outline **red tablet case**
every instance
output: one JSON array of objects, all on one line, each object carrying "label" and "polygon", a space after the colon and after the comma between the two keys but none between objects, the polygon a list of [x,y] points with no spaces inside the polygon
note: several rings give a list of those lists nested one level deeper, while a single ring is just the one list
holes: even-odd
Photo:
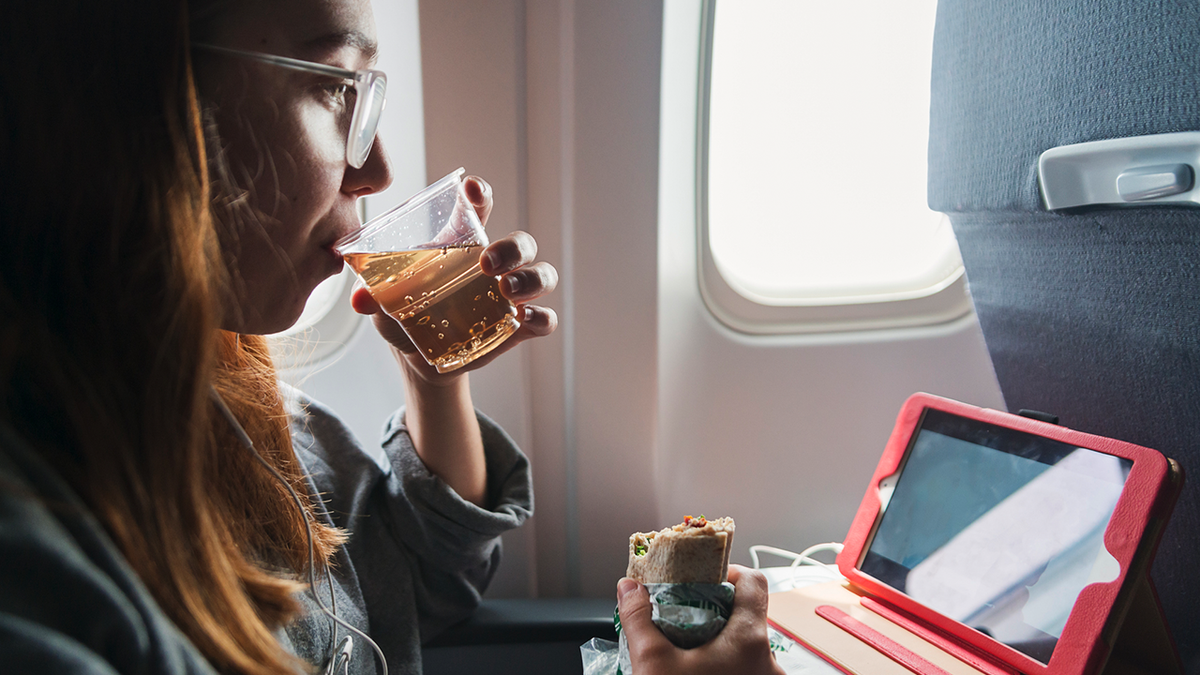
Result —
[{"label": "red tablet case", "polygon": [[[905,403],[836,562],[846,579],[771,595],[768,615],[771,623],[843,671],[851,674],[989,675],[1113,675],[1119,673],[1183,673],[1148,573],[1151,560],[1183,482],[1182,468],[1155,450],[1012,414],[919,393]],[[897,472],[928,407],[1134,461],[1103,538],[1106,550],[1120,563],[1120,575],[1111,582],[1090,584],[1080,592],[1048,664],[1044,664],[967,626],[934,611],[857,569],[880,514],[879,482]]]}]

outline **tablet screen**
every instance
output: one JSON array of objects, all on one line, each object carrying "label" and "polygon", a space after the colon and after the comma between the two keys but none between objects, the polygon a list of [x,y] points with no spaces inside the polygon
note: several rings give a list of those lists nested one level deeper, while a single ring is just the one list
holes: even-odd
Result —
[{"label": "tablet screen", "polygon": [[926,606],[979,631],[1047,664],[1079,592],[1090,583],[1116,580],[1121,567],[1103,546],[1103,536],[1133,461],[928,408],[894,482],[890,498],[881,495],[882,514],[859,569]]}]

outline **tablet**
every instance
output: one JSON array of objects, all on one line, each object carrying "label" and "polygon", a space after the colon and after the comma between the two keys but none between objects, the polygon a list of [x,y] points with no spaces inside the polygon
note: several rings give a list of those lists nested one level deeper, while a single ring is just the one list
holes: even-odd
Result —
[{"label": "tablet", "polygon": [[1085,675],[1101,669],[1136,584],[1126,582],[1144,574],[1181,482],[1177,467],[1157,451],[1039,421],[919,393],[907,400],[837,561],[847,580],[878,599],[1024,674]]}]

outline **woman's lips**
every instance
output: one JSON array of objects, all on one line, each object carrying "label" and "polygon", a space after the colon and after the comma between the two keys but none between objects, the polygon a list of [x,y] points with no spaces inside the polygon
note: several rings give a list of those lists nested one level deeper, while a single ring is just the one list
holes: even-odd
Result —
[{"label": "woman's lips", "polygon": [[322,247],[322,250],[328,255],[327,259],[329,262],[331,271],[325,277],[332,276],[341,272],[345,263],[343,257],[334,247],[332,243]]}]

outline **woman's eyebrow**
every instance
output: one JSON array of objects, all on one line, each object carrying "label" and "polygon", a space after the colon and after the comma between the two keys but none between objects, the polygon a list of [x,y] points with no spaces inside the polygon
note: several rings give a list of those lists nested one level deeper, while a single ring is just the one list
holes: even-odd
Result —
[{"label": "woman's eyebrow", "polygon": [[355,48],[361,52],[368,62],[374,62],[378,52],[378,43],[362,32],[351,30],[340,32],[330,33],[314,38],[303,43],[302,48],[305,53],[329,51],[347,47]]}]

